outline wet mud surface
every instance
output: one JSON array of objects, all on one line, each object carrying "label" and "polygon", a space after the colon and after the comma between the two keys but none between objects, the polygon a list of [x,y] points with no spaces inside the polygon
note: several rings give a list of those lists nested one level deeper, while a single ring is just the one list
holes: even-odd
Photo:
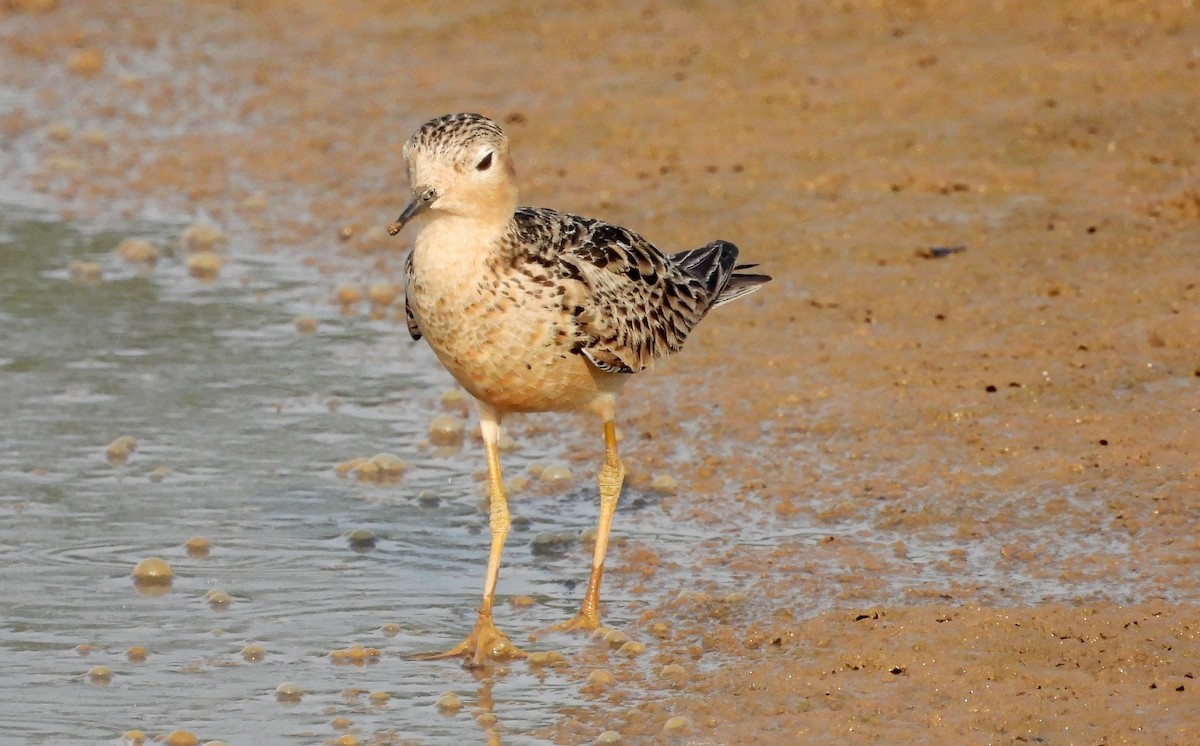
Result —
[{"label": "wet mud surface", "polygon": [[[204,442],[205,461],[230,474],[286,472],[293,511],[278,505],[277,553],[345,549],[342,531],[364,526],[387,538],[375,571],[401,585],[413,566],[441,595],[393,605],[390,586],[369,595],[389,613],[363,614],[353,596],[325,591],[317,608],[347,607],[286,643],[303,670],[352,643],[382,648],[373,691],[425,676],[386,713],[362,717],[362,742],[453,739],[590,743],[612,730],[627,742],[732,743],[1193,743],[1200,724],[1196,687],[1200,546],[1200,192],[1195,174],[1200,143],[1200,11],[1191,3],[800,4],[564,7],[535,3],[410,8],[391,3],[194,3],[130,8],[118,3],[0,3],[0,159],[5,199],[70,227],[75,247],[28,275],[53,280],[80,317],[95,316],[96,293],[135,271],[108,254],[124,237],[145,236],[166,249],[138,306],[159,317],[164,301],[181,303],[177,325],[224,287],[234,308],[271,307],[208,322],[242,328],[223,343],[252,350],[244,399],[207,404],[204,433],[230,427],[220,412],[262,406],[270,355],[309,370],[282,399],[299,443],[251,461],[238,443]],[[449,382],[422,348],[408,345],[393,303],[371,305],[340,290],[396,282],[407,244],[383,231],[407,199],[400,144],[426,118],[461,109],[494,115],[511,135],[525,202],[611,219],[674,251],[725,237],[777,279],[764,290],[707,318],[681,353],[629,385],[619,416],[629,498],[618,513],[606,587],[605,619],[643,651],[619,641],[540,637],[528,646],[567,653],[566,667],[521,665],[481,685],[464,672],[399,659],[412,644],[449,642],[468,622],[485,555],[471,498],[483,461],[471,437],[457,456],[417,448]],[[5,389],[10,421],[27,415],[46,448],[6,463],[6,522],[31,531],[87,513],[90,502],[37,487],[65,473],[111,484],[103,447],[119,435],[154,433],[186,444],[198,418],[128,408],[137,390],[107,391],[113,407],[57,428]],[[542,531],[583,530],[595,514],[589,479],[599,464],[600,428],[581,416],[517,419],[512,475],[548,454],[573,469],[573,488],[558,493],[533,486],[512,501]],[[528,545],[507,555],[500,591],[539,599],[529,616],[517,606],[497,620],[516,640],[568,613],[587,570],[586,549],[572,544],[547,560]],[[52,567],[131,593],[127,574],[150,546],[91,512],[100,536]],[[74,651],[84,636],[67,628],[34,644],[23,672],[46,663],[68,691],[107,692],[82,679],[94,662]],[[336,462],[393,451],[412,467],[390,490],[335,476]],[[192,533],[250,541],[216,514],[248,508],[231,492],[187,523],[168,521],[175,553]],[[220,228],[215,286],[179,235],[195,221]],[[334,741],[337,707],[323,700],[298,729],[260,731],[299,742]],[[269,676],[223,700],[256,724],[281,678]],[[425,520],[438,527],[417,553],[458,542],[423,564],[386,544]],[[70,358],[69,398],[94,396],[96,355]],[[444,731],[422,731],[448,688],[470,700]],[[31,567],[13,576],[17,592],[48,594],[52,572]],[[414,509],[441,469],[451,491],[428,516]],[[4,351],[10,383],[28,356],[61,366],[51,337],[40,356]],[[13,248],[30,244],[9,220],[4,273],[16,277]],[[357,406],[357,422],[328,419],[331,396]],[[10,311],[28,346],[46,309],[22,317]],[[118,740],[124,713],[113,702],[101,739]],[[242,743],[236,721],[222,720],[209,737]],[[317,685],[326,700],[358,684],[340,678]],[[222,379],[199,356],[193,388]],[[294,348],[312,321],[318,341],[310,357]],[[388,644],[377,631],[391,621],[412,637]],[[204,688],[181,662],[171,686]],[[184,726],[164,717],[138,726],[153,734]],[[54,743],[81,723],[51,718]],[[663,474],[679,480],[673,495],[650,489]],[[22,690],[22,711],[46,703],[36,690]],[[123,411],[130,433],[97,425]],[[270,586],[249,562],[241,582]],[[124,468],[154,469],[139,449]],[[142,512],[130,534],[155,524]],[[114,651],[139,641],[111,635]]]}]

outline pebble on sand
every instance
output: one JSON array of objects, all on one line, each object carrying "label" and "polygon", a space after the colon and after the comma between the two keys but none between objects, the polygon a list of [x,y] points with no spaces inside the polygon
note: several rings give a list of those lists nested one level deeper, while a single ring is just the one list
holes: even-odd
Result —
[{"label": "pebble on sand", "polygon": [[461,420],[449,415],[441,415],[433,419],[428,426],[428,435],[431,443],[438,446],[462,446],[465,434],[465,427]]},{"label": "pebble on sand", "polygon": [[192,536],[185,543],[185,548],[189,557],[194,558],[203,558],[209,555],[211,548],[211,544],[210,540],[202,536]]},{"label": "pebble on sand", "polygon": [[168,746],[196,746],[199,742],[198,736],[186,730],[176,730],[167,735],[163,742]]},{"label": "pebble on sand", "polygon": [[50,139],[62,142],[70,139],[72,132],[71,126],[64,122],[59,121],[49,124],[46,128],[45,133]]},{"label": "pebble on sand", "polygon": [[225,591],[221,589],[211,589],[205,595],[205,599],[214,610],[222,610],[226,609],[230,606],[232,599],[230,595]]},{"label": "pebble on sand", "polygon": [[90,668],[87,675],[90,681],[95,684],[106,684],[111,681],[113,674],[112,670],[108,666],[100,665]]},{"label": "pebble on sand", "polygon": [[105,57],[103,51],[93,48],[79,50],[68,59],[68,68],[75,73],[87,76],[92,76],[98,73],[105,65]]},{"label": "pebble on sand", "polygon": [[400,293],[400,286],[394,283],[379,283],[368,286],[367,296],[369,301],[372,306],[385,307],[392,305],[396,300]]},{"label": "pebble on sand", "polygon": [[279,685],[275,690],[276,700],[283,702],[299,702],[303,696],[303,690],[296,684],[290,682],[286,682]]},{"label": "pebble on sand", "polygon": [[612,685],[616,680],[614,675],[609,671],[605,669],[596,669],[589,674],[582,689],[586,692],[598,692],[603,690]]},{"label": "pebble on sand", "polygon": [[165,560],[157,557],[148,557],[138,562],[132,572],[133,581],[139,585],[165,585],[170,583],[173,577],[173,570]]},{"label": "pebble on sand", "polygon": [[377,538],[371,530],[363,528],[359,528],[351,531],[347,536],[347,540],[350,547],[357,550],[367,550],[373,548],[377,542]]},{"label": "pebble on sand", "polygon": [[221,266],[223,262],[222,257],[214,251],[208,250],[199,250],[189,256],[186,261],[187,269],[190,275],[198,279],[209,281],[213,280],[219,275]]},{"label": "pebble on sand", "polygon": [[440,398],[442,406],[453,409],[467,406],[469,399],[466,393],[459,389],[451,389],[442,393]]},{"label": "pebble on sand", "polygon": [[636,641],[627,641],[620,646],[617,652],[622,655],[629,657],[635,657],[645,651],[646,647],[643,643]]},{"label": "pebble on sand", "polygon": [[397,477],[408,468],[408,464],[397,456],[389,453],[381,453],[371,457],[370,461],[378,468],[381,478],[393,478]]},{"label": "pebble on sand", "polygon": [[669,719],[663,724],[663,733],[677,733],[685,730],[689,727],[690,722],[686,717],[680,716],[676,716]]},{"label": "pebble on sand", "polygon": [[72,282],[85,283],[93,283],[98,282],[103,278],[103,273],[101,265],[95,262],[87,261],[73,261],[68,264],[68,277]]},{"label": "pebble on sand", "polygon": [[297,332],[304,334],[311,334],[315,332],[318,326],[318,320],[311,316],[303,315],[297,317],[294,322]]},{"label": "pebble on sand", "polygon": [[145,239],[127,238],[118,245],[116,251],[119,257],[126,262],[152,266],[158,261],[159,251]]},{"label": "pebble on sand", "polygon": [[208,252],[218,251],[228,243],[228,238],[218,229],[210,224],[202,223],[196,223],[185,229],[181,235],[184,247],[189,253]]},{"label": "pebble on sand", "polygon": [[551,465],[542,469],[538,477],[542,483],[554,486],[560,486],[568,484],[572,478],[572,473],[568,467],[561,465]]},{"label": "pebble on sand", "polygon": [[438,709],[444,713],[455,713],[462,709],[463,705],[460,699],[452,692],[447,692],[440,697],[437,702]]},{"label": "pebble on sand", "polygon": [[598,746],[605,746],[620,743],[622,738],[619,732],[612,730],[608,730],[603,732],[595,739],[594,743]]},{"label": "pebble on sand", "polygon": [[651,480],[650,490],[663,494],[674,495],[678,486],[678,479],[670,475],[658,475]]},{"label": "pebble on sand", "polygon": [[136,439],[131,436],[120,436],[108,444],[105,449],[105,454],[107,459],[111,464],[116,465],[123,464],[136,449],[137,445]]},{"label": "pebble on sand", "polygon": [[336,303],[346,308],[359,304],[363,296],[362,291],[357,286],[349,285],[340,287],[336,290],[334,299]]}]

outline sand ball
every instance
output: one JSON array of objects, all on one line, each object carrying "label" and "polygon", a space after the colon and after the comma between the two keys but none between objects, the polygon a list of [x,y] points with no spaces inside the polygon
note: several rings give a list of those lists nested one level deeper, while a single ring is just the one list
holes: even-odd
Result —
[{"label": "sand ball", "polygon": [[445,713],[451,713],[459,711],[463,706],[461,700],[452,692],[447,692],[440,697],[437,702],[438,709]]},{"label": "sand ball", "polygon": [[688,675],[686,669],[682,666],[678,664],[666,664],[659,672],[659,677],[666,679],[673,682],[680,683],[686,680]]},{"label": "sand ball", "polygon": [[564,485],[570,482],[572,478],[572,474],[569,468],[563,465],[551,465],[544,468],[538,476],[542,483],[554,486]]},{"label": "sand ball", "polygon": [[188,556],[194,558],[202,558],[208,556],[211,548],[211,543],[206,537],[200,536],[194,536],[185,541],[185,546]]},{"label": "sand ball", "polygon": [[385,623],[381,628],[381,632],[388,637],[394,637],[400,633],[401,629],[400,625],[395,623]]},{"label": "sand ball", "polygon": [[511,605],[518,608],[527,608],[533,606],[535,603],[534,599],[526,595],[518,595],[512,597],[510,600]]},{"label": "sand ball", "polygon": [[650,490],[663,494],[667,494],[671,495],[675,494],[678,486],[678,479],[669,475],[658,475],[651,480]]},{"label": "sand ball", "polygon": [[261,211],[267,207],[267,197],[265,193],[260,191],[254,193],[243,200],[241,204],[243,209],[248,210]]},{"label": "sand ball", "polygon": [[390,700],[391,696],[388,692],[382,691],[376,691],[371,693],[368,697],[372,704],[379,705],[385,704]]},{"label": "sand ball", "polygon": [[45,132],[50,139],[58,141],[66,141],[71,137],[72,131],[70,126],[64,122],[54,122],[47,126]]},{"label": "sand ball", "polygon": [[196,223],[185,229],[181,236],[185,248],[189,253],[208,252],[214,252],[225,246],[228,242],[228,238],[218,229],[210,224],[202,223]]},{"label": "sand ball", "polygon": [[145,239],[129,238],[122,241],[117,247],[116,251],[119,257],[127,262],[151,265],[155,264],[159,255],[157,249]]},{"label": "sand ball", "polygon": [[147,736],[142,730],[129,730],[124,733],[123,740],[130,746],[139,746],[145,743]]},{"label": "sand ball", "polygon": [[381,453],[372,457],[370,461],[378,467],[381,476],[388,478],[393,478],[397,477],[408,468],[408,464],[397,456],[387,453]]},{"label": "sand ball", "polygon": [[344,734],[333,741],[334,746],[359,746],[363,743],[358,737],[352,734]]},{"label": "sand ball", "polygon": [[628,637],[624,632],[617,630],[611,630],[603,637],[605,644],[606,644],[612,647],[619,647],[628,641]]},{"label": "sand ball", "polygon": [[255,644],[248,644],[242,648],[241,653],[244,660],[248,662],[259,662],[265,657],[266,651],[262,646]]},{"label": "sand ball", "polygon": [[90,668],[87,674],[90,681],[95,684],[106,684],[110,682],[114,672],[108,666],[100,665]]},{"label": "sand ball", "polygon": [[629,657],[634,657],[644,652],[646,647],[643,643],[636,641],[628,641],[621,645],[617,652],[622,655]]},{"label": "sand ball", "polygon": [[342,716],[336,716],[330,722],[330,726],[336,730],[346,730],[352,726],[352,722],[349,718]]},{"label": "sand ball", "polygon": [[228,608],[232,600],[231,596],[225,591],[221,589],[211,589],[205,595],[205,599],[214,610],[223,610]]},{"label": "sand ball", "polygon": [[126,652],[126,656],[129,661],[136,663],[145,661],[148,655],[147,650],[144,646],[136,645],[128,648]]},{"label": "sand ball", "polygon": [[186,261],[186,266],[190,275],[198,279],[209,281],[214,280],[219,274],[223,261],[220,255],[213,251],[207,250],[199,250],[189,256]]},{"label": "sand ball", "polygon": [[459,446],[464,442],[465,428],[463,424],[458,418],[448,415],[443,415],[433,418],[428,427],[428,435],[431,442],[439,446]]},{"label": "sand ball", "polygon": [[347,536],[347,541],[351,548],[360,551],[368,550],[372,548],[376,545],[377,539],[372,531],[364,528],[352,530]]},{"label": "sand ball", "polygon": [[367,297],[370,303],[374,306],[386,307],[392,305],[396,300],[400,292],[400,286],[393,283],[379,283],[368,286]]},{"label": "sand ball", "polygon": [[133,581],[139,585],[165,585],[170,583],[173,577],[173,570],[165,560],[157,557],[148,557],[138,562],[132,572]]},{"label": "sand ball", "polygon": [[108,461],[113,464],[117,464],[124,463],[132,453],[136,450],[137,444],[136,440],[130,436],[122,436],[117,438],[107,445],[105,449],[105,454]]},{"label": "sand ball", "polygon": [[167,735],[163,742],[168,746],[195,746],[199,743],[197,735],[185,730],[176,730]]},{"label": "sand ball", "polygon": [[315,317],[309,316],[298,316],[295,320],[295,327],[298,332],[302,334],[311,334],[315,332],[318,326],[318,321]]},{"label": "sand ball", "polygon": [[286,682],[281,684],[276,688],[275,692],[277,700],[283,702],[299,702],[303,696],[303,690],[296,684],[290,682]]},{"label": "sand ball", "polygon": [[92,76],[96,74],[104,67],[105,57],[102,51],[94,48],[79,50],[68,59],[68,67],[72,72],[87,76]]},{"label": "sand ball", "polygon": [[363,296],[362,292],[357,286],[347,285],[339,288],[335,293],[335,302],[344,307],[356,305],[361,302]]},{"label": "sand ball", "polygon": [[611,744],[616,744],[620,742],[622,738],[619,732],[612,730],[607,730],[602,733],[595,739],[594,743],[598,746],[603,746]]},{"label": "sand ball", "polygon": [[591,672],[586,679],[585,686],[598,690],[612,685],[616,680],[614,675],[609,671],[605,669],[596,669]]},{"label": "sand ball", "polygon": [[68,277],[72,282],[91,283],[99,282],[103,278],[103,273],[101,265],[95,262],[85,261],[71,261],[68,265]]},{"label": "sand ball", "polygon": [[681,732],[688,728],[690,724],[689,720],[685,717],[681,716],[676,716],[669,719],[663,724],[663,733],[676,733]]}]

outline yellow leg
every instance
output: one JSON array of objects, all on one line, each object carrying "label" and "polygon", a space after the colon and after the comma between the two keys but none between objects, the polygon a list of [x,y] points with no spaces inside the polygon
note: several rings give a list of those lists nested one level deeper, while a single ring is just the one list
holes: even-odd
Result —
[{"label": "yellow leg", "polygon": [[594,630],[600,626],[598,607],[601,582],[603,575],[605,558],[613,517],[624,479],[624,469],[618,454],[614,422],[607,418],[604,424],[606,454],[605,461],[598,478],[600,497],[600,512],[591,573],[580,612],[572,619],[557,626],[561,630]]},{"label": "yellow leg", "polygon": [[487,458],[489,493],[489,520],[491,536],[491,545],[482,602],[474,628],[464,641],[446,652],[414,655],[412,659],[427,660],[463,657],[468,667],[480,667],[491,661],[525,657],[525,653],[514,646],[505,634],[495,628],[492,618],[493,603],[503,547],[510,524],[510,517],[503,489],[498,451],[499,414],[481,403],[479,408]]}]

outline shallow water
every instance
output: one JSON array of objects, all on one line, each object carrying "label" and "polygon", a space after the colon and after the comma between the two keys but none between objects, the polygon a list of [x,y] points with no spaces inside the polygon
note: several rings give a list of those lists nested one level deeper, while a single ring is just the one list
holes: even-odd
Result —
[{"label": "shallow water", "polygon": [[[0,224],[0,324],[5,342],[0,353],[0,551],[6,601],[0,636],[0,732],[22,743],[112,743],[134,727],[152,736],[181,728],[232,743],[316,743],[338,735],[327,723],[345,714],[362,738],[387,732],[422,743],[479,742],[485,734],[472,718],[490,694],[505,743],[534,742],[527,733],[578,697],[554,671],[537,677],[519,663],[488,686],[454,662],[410,662],[402,654],[449,645],[470,628],[481,585],[487,538],[474,473],[483,467],[474,439],[457,452],[437,454],[418,446],[450,380],[424,348],[402,337],[402,325],[339,316],[317,274],[283,258],[237,259],[210,285],[187,277],[179,251],[142,276],[111,252],[123,235],[88,235],[8,209]],[[510,535],[496,616],[516,638],[565,618],[575,606],[588,566],[588,552],[576,543],[550,554],[532,552],[530,540],[539,530],[581,531],[595,520],[591,480],[580,477],[566,493],[513,499],[514,516],[529,519]],[[395,452],[411,466],[394,485],[365,484],[335,476],[334,463],[383,451]],[[175,582],[161,598],[139,595],[129,577],[135,563],[146,556],[163,556],[175,569]],[[329,652],[353,644],[381,648],[381,660],[367,666],[332,665]],[[81,258],[102,262],[105,279],[93,285],[69,281],[66,265]],[[104,446],[122,434],[137,438],[137,450],[124,466],[107,463]],[[547,441],[503,457],[511,475],[552,451]],[[372,530],[379,542],[365,552],[352,550],[344,534],[359,527]],[[273,690],[284,681],[300,684],[306,694],[298,705],[277,703]],[[455,691],[466,706],[457,716],[441,716],[434,703],[446,691]],[[183,542],[197,534],[213,542],[208,558],[188,558]],[[212,610],[203,594],[220,587],[234,598],[227,611]],[[169,245],[170,227],[134,226],[130,232]],[[292,325],[300,312],[321,318],[317,334],[300,335]],[[84,674],[100,663],[115,671],[107,686],[92,685]],[[584,646],[582,638],[550,636],[535,648]],[[258,643],[268,652],[260,663],[243,662],[240,649]],[[505,602],[513,593],[534,596],[537,606],[515,610]],[[149,649],[146,662],[130,663],[124,653],[133,644]],[[369,705],[366,691],[393,695],[382,708]],[[391,621],[403,631],[389,639],[379,629]],[[160,466],[172,470],[159,482],[149,477]],[[75,651],[80,643],[96,647],[88,656]],[[351,687],[365,692],[347,702]]]},{"label": "shallow water", "polygon": [[[533,731],[556,721],[562,708],[592,703],[566,675],[517,663],[483,681],[454,662],[408,662],[403,654],[450,646],[470,628],[482,581],[488,536],[477,475],[483,468],[482,448],[470,437],[459,451],[436,452],[422,445],[430,418],[445,413],[439,398],[453,384],[423,344],[410,343],[400,323],[342,316],[330,302],[330,279],[290,258],[236,246],[218,281],[205,283],[187,276],[181,250],[167,250],[153,272],[143,274],[116,258],[112,248],[126,235],[144,235],[169,248],[178,226],[134,225],[120,235],[86,233],[10,209],[0,217],[0,321],[4,342],[0,355],[0,549],[6,605],[0,632],[0,732],[23,743],[116,743],[129,728],[157,735],[181,728],[231,743],[319,743],[337,736],[330,718],[346,716],[358,736],[433,744],[479,742],[497,734],[506,743],[537,743]],[[706,533],[704,521],[675,520],[689,506],[685,494],[665,502],[627,487],[616,526],[616,539],[642,542],[667,560],[652,583],[662,597],[695,587],[717,594],[753,589],[762,572],[721,559],[747,548],[799,545],[810,556],[796,610],[806,616],[850,603],[887,603],[970,579],[979,599],[1000,605],[1095,597],[1134,603],[1148,593],[1137,577],[1106,574],[1069,581],[1004,565],[997,536],[965,540],[933,532],[886,531],[868,523],[761,519]],[[578,466],[572,488],[558,492],[531,490],[511,496],[515,524],[505,554],[497,606],[497,622],[517,641],[574,613],[591,558],[579,541],[535,553],[531,540],[541,531],[581,533],[596,521],[592,474]],[[387,486],[336,477],[336,462],[387,451],[410,464],[402,479]],[[564,454],[552,425],[502,457],[508,477]],[[148,555],[167,558],[177,574],[167,595],[139,595],[128,575]],[[620,628],[644,609],[629,583],[608,584],[606,622]],[[861,560],[888,555],[902,540],[908,557],[847,598],[836,591],[862,585]],[[1109,532],[1073,541],[1069,552],[1128,553],[1127,538]],[[697,448],[715,452],[734,446],[707,438],[688,422],[676,457],[682,470]],[[355,644],[382,650],[377,663],[334,666],[328,653]],[[582,636],[547,635],[528,647],[571,654],[590,644]],[[122,434],[137,438],[137,450],[123,466],[108,464],[103,447]],[[101,262],[105,280],[91,284],[71,281],[67,268],[72,259]],[[849,554],[810,552],[807,547],[830,535],[849,541]],[[279,703],[273,692],[284,681],[299,684],[306,694],[298,704]],[[345,536],[362,527],[379,537],[374,547],[356,552]],[[189,558],[183,543],[196,534],[213,542],[209,557]],[[459,694],[464,711],[442,716],[435,702],[447,690]],[[203,595],[218,587],[234,599],[226,610],[212,610]],[[93,685],[85,673],[96,664],[113,668],[111,683]],[[316,334],[298,334],[293,321],[300,313],[320,319]],[[239,651],[251,642],[267,649],[262,662],[244,662]],[[137,644],[149,649],[145,662],[129,662],[124,651]],[[518,610],[506,602],[517,593],[535,598],[535,606]],[[797,456],[819,465],[824,456],[798,443]],[[498,720],[492,735],[475,720],[486,712]],[[373,707],[366,693],[390,693],[387,704]],[[963,552],[953,568],[942,562],[952,549]],[[380,632],[390,622],[402,629],[394,638]],[[625,705],[650,694],[628,691]],[[159,482],[150,477],[160,467],[171,469]]]}]

